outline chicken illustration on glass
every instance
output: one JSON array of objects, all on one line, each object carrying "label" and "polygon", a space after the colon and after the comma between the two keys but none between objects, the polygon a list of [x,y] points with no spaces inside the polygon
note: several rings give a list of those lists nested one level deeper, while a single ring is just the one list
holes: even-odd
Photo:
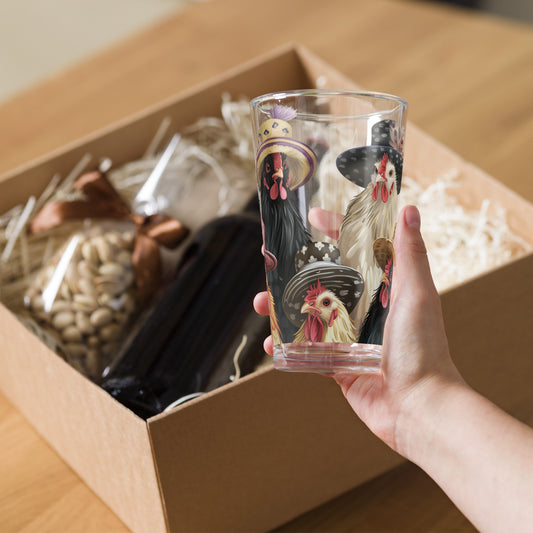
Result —
[{"label": "chicken illustration on glass", "polygon": [[266,94],[253,99],[250,103],[256,155],[256,173],[264,232],[263,251],[269,296],[274,367],[281,370],[325,373],[338,372],[375,372],[380,370],[383,338],[383,327],[389,310],[394,256],[392,243],[396,221],[403,163],[403,138],[406,120],[407,103],[401,98],[381,93],[311,89]]},{"label": "chicken illustration on glass", "polygon": [[299,328],[294,337],[294,343],[353,343],[357,341],[355,325],[349,315],[358,303],[364,288],[364,282],[361,274],[354,269],[340,264],[340,252],[333,244],[322,242],[313,242],[303,247],[296,255],[297,274],[291,279],[284,292],[283,299],[283,306],[286,314],[295,326]]},{"label": "chicken illustration on glass", "polygon": [[391,288],[393,269],[394,251],[393,244],[389,239],[381,238],[375,241],[373,247],[375,260],[383,272],[380,284],[374,293],[372,300],[361,329],[358,341],[362,343],[381,345],[383,342],[383,333],[385,322],[389,312]]},{"label": "chicken illustration on glass", "polygon": [[[393,240],[398,206],[398,195],[400,191],[403,162],[402,154],[388,143],[395,142],[390,133],[395,131],[394,123],[389,120],[374,125],[372,131],[372,145],[349,149],[338,156],[336,163],[338,169],[345,178],[364,188],[362,192],[356,195],[349,204],[339,231],[338,246],[341,252],[341,262],[359,270],[365,279],[365,290],[354,320],[361,325],[369,306],[374,292],[381,282],[383,270],[374,259],[374,244],[377,239]],[[402,144],[401,138],[396,137],[396,146]]]},{"label": "chicken illustration on glass", "polygon": [[317,157],[309,146],[291,137],[293,130],[289,121],[296,117],[295,110],[287,106],[274,105],[270,111],[270,117],[259,126],[259,147],[256,158],[261,204],[261,214],[264,226],[264,256],[268,258],[267,271],[268,288],[271,293],[271,311],[274,336],[279,338],[290,337],[294,332],[291,322],[287,320],[280,305],[284,288],[295,273],[294,260],[295,254],[303,245],[311,240],[309,232],[297,208],[297,190],[311,179],[317,166]]}]

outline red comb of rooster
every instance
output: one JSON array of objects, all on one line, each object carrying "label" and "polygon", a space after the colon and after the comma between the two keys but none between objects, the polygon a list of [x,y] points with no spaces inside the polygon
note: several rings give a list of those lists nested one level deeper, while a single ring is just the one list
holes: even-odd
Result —
[{"label": "red comb of rooster", "polygon": [[379,171],[379,174],[384,176],[385,174],[386,167],[388,160],[388,154],[385,154],[382,159]]},{"label": "red comb of rooster", "polygon": [[311,286],[308,290],[305,298],[304,299],[305,302],[311,305],[315,304],[316,302],[317,297],[326,289],[321,285],[319,280],[317,280],[317,284],[315,285],[311,285]]}]

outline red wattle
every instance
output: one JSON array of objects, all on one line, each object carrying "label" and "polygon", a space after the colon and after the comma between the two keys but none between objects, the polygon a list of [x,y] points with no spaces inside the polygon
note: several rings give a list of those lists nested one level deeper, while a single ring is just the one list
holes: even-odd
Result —
[{"label": "red wattle", "polygon": [[280,196],[282,200],[286,200],[287,196],[287,191],[285,187],[284,187],[282,183],[280,183]]},{"label": "red wattle", "polygon": [[386,308],[388,303],[389,297],[389,290],[387,285],[383,285],[380,295],[380,301],[382,305],[383,308]]},{"label": "red wattle", "polygon": [[382,188],[382,200],[385,204],[387,202],[389,194],[386,186],[383,183]]},{"label": "red wattle", "polygon": [[317,317],[313,315],[308,314],[305,325],[304,332],[306,339],[312,342],[321,342],[323,338],[324,332],[324,326],[321,320]]},{"label": "red wattle", "polygon": [[277,181],[276,183],[275,181],[270,190],[270,198],[273,200],[277,199],[279,193],[279,189]]}]

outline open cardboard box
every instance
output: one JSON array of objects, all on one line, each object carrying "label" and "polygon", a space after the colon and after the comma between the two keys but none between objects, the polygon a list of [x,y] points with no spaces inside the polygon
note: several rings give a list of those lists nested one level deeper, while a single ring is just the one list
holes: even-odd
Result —
[{"label": "open cardboard box", "polygon": [[[6,308],[0,305],[0,388],[53,447],[130,528],[136,531],[246,531],[270,529],[399,464],[403,459],[389,450],[356,419],[333,381],[317,375],[287,374],[266,368],[145,422],[77,372],[34,337]],[[356,85],[302,47],[291,45],[244,65],[211,82],[195,88],[0,178],[0,213],[42,190],[54,173],[67,174],[86,152],[97,158],[109,155],[117,165],[140,157],[164,116],[170,116],[177,131],[202,116],[219,115],[222,92],[251,97],[270,91],[314,87],[320,77],[321,87],[352,88]],[[451,348],[458,365],[472,385],[509,411],[519,414],[520,406],[533,400],[531,385],[533,333],[530,322],[530,306],[533,299],[533,283],[521,283],[533,270],[532,253],[441,294]],[[459,169],[463,180],[460,197],[465,206],[477,208],[485,197],[493,198],[509,210],[508,222],[515,233],[532,243],[533,206],[411,125],[408,129],[405,175],[415,174],[432,180],[451,167]]]}]

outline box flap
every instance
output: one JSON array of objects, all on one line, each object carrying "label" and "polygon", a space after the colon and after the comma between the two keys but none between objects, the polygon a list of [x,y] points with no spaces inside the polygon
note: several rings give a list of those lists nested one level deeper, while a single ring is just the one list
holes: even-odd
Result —
[{"label": "box flap", "polygon": [[462,375],[470,385],[501,407],[529,425],[533,424],[531,409],[533,398],[531,379],[533,372],[533,329],[531,325],[531,303],[533,299],[533,285],[530,280],[533,269],[533,253],[505,266],[471,280],[467,283],[443,294],[441,300],[451,354]]},{"label": "box flap", "polygon": [[[269,529],[286,521],[391,468],[404,460],[378,440],[354,415],[335,382],[322,376],[305,374],[286,374],[269,368],[224,388],[217,393],[198,398],[172,412],[148,420],[162,492],[166,501],[171,503],[166,510],[170,531],[216,531],[223,523],[225,531],[255,531]],[[202,494],[202,498],[191,497],[195,494]]]}]

